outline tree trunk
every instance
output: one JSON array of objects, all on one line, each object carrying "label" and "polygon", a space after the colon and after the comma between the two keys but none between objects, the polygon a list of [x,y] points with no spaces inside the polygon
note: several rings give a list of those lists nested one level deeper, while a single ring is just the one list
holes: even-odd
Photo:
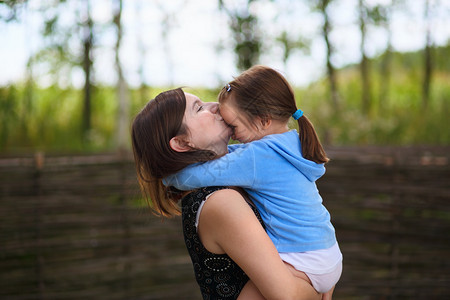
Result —
[{"label": "tree trunk", "polygon": [[324,18],[324,22],[322,30],[327,50],[327,54],[326,61],[328,78],[330,87],[330,91],[331,103],[335,111],[339,111],[339,97],[337,83],[337,78],[336,74],[335,69],[331,62],[331,57],[333,53],[333,49],[329,39],[329,35],[331,28],[327,11],[327,8],[330,1],[328,0],[322,0],[321,10]]},{"label": "tree trunk", "polygon": [[392,54],[392,32],[390,26],[391,14],[393,3],[387,10],[386,19],[384,24],[387,32],[387,44],[384,56],[381,62],[381,67],[380,94],[378,106],[380,111],[384,107],[388,104],[390,89],[391,72]]},{"label": "tree trunk", "polygon": [[139,97],[140,103],[146,103],[147,99],[148,91],[148,86],[145,81],[145,73],[144,71],[147,51],[142,39],[142,33],[141,28],[143,27],[142,22],[140,22],[142,16],[140,14],[142,10],[141,3],[142,2],[138,1],[135,8],[137,17],[136,20],[136,26],[137,30],[136,34],[138,39],[138,46],[139,58],[140,62],[138,72],[140,80],[139,93]]},{"label": "tree trunk", "polygon": [[[26,69],[26,78],[24,100],[24,105],[22,109],[21,118],[21,123],[22,131],[24,140],[30,140],[29,133],[29,121],[34,109],[33,105],[34,91],[34,86],[33,65],[34,61],[32,57],[32,50],[31,39],[26,39],[26,48],[29,55],[27,64]],[[24,3],[25,18],[26,34],[31,36],[31,30],[30,30],[32,26],[27,14],[29,10],[28,7],[28,2]]]},{"label": "tree trunk", "polygon": [[382,79],[381,77],[380,84],[381,84],[380,89],[379,108],[385,107],[386,104],[388,104],[390,89],[391,72],[392,52],[392,47],[390,39],[391,35],[391,33],[389,33],[389,35],[388,39],[389,39],[387,48],[385,51],[384,57],[381,63],[381,73]]},{"label": "tree trunk", "polygon": [[168,72],[169,84],[172,87],[174,84],[174,68],[173,61],[171,53],[171,48],[169,39],[171,30],[172,28],[172,17],[169,11],[164,17],[162,23],[161,21],[162,31],[162,38],[163,48],[165,53],[166,59],[166,68]]},{"label": "tree trunk", "polygon": [[117,139],[118,149],[120,153],[124,153],[127,149],[129,133],[128,130],[129,116],[129,103],[128,86],[124,77],[119,55],[121,43],[122,35],[121,17],[122,9],[122,0],[116,0],[116,8],[114,14],[114,23],[116,27],[117,33],[117,38],[115,48],[115,62],[118,79],[116,89],[117,87],[118,109],[118,122]]},{"label": "tree trunk", "polygon": [[250,8],[251,0],[246,0],[246,9],[238,10],[234,10],[228,9],[222,0],[219,0],[219,8],[226,12],[230,20],[230,27],[234,41],[234,49],[237,59],[237,68],[242,71],[246,70],[259,62],[263,43],[258,23],[259,21],[257,16],[251,12]]},{"label": "tree trunk", "polygon": [[359,20],[360,24],[361,40],[360,49],[362,57],[360,65],[360,69],[362,82],[362,91],[361,89],[362,97],[362,109],[363,113],[368,114],[370,110],[371,102],[371,90],[369,68],[370,68],[368,59],[365,52],[366,25],[366,14],[365,9],[366,9],[364,5],[363,0],[359,0]]},{"label": "tree trunk", "polygon": [[91,52],[93,40],[93,23],[90,14],[90,5],[89,0],[86,0],[86,19],[83,25],[83,45],[84,49],[83,62],[83,69],[85,76],[85,82],[83,90],[83,109],[82,132],[82,137],[83,143],[87,141],[89,131],[91,128],[91,96],[92,92],[91,75],[92,65]]},{"label": "tree trunk", "polygon": [[429,0],[426,0],[425,7],[425,17],[427,26],[426,33],[426,43],[424,51],[424,71],[422,97],[422,106],[425,110],[428,107],[429,103],[432,72],[432,45],[430,24],[429,17]]}]

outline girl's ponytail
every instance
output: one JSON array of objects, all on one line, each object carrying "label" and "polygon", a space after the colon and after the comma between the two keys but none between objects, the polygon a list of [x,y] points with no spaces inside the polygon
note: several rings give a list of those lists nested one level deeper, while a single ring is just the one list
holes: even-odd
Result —
[{"label": "girl's ponytail", "polygon": [[299,138],[301,143],[302,149],[302,153],[303,157],[309,160],[313,161],[317,163],[327,163],[329,160],[320,142],[316,132],[313,125],[305,115],[303,115],[297,119],[299,128]]}]

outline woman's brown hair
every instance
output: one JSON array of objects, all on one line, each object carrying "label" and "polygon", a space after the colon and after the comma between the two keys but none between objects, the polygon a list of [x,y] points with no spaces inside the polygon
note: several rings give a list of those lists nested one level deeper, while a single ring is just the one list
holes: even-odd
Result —
[{"label": "woman's brown hair", "polygon": [[134,156],[138,180],[144,197],[151,206],[155,213],[164,216],[179,215],[179,208],[177,204],[179,197],[164,186],[162,179],[167,176],[175,173],[187,166],[191,164],[211,160],[217,156],[214,152],[207,150],[203,150],[193,149],[187,152],[178,152],[173,150],[170,146],[170,139],[176,136],[188,134],[187,129],[183,122],[186,105],[186,99],[182,88],[170,90],[161,93],[147,103],[143,109],[138,113],[133,122],[131,131],[133,152]]},{"label": "woman's brown hair", "polygon": [[[290,85],[287,81],[280,73],[273,69],[265,66],[258,65],[252,67],[237,77],[222,89],[218,97],[219,103],[224,103],[231,98],[239,111],[243,113],[250,124],[254,124],[255,117],[259,117],[263,120],[270,119],[281,121],[287,123],[292,115],[297,109],[294,93]],[[301,144],[303,157],[317,163],[325,163],[329,160],[320,142],[313,125],[305,115],[298,119],[299,133],[299,137]]]}]

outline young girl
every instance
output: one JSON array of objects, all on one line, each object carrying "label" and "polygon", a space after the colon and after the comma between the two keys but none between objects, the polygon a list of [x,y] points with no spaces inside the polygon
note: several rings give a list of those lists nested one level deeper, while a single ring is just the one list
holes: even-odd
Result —
[{"label": "young girl", "polygon": [[[164,178],[164,184],[184,191],[206,186],[238,186],[244,188],[251,197],[262,217],[268,234],[284,261],[291,265],[297,270],[305,273],[316,290],[321,293],[331,293],[342,272],[342,255],[338,246],[329,213],[322,204],[322,199],[317,189],[315,181],[325,173],[324,165],[328,160],[311,123],[296,106],[293,90],[283,76],[273,69],[262,66],[255,66],[246,71],[225,86],[219,94],[220,112],[223,118],[234,130],[233,138],[245,144],[229,145],[229,153],[215,160],[192,165],[175,174]],[[299,133],[295,130],[289,130],[288,124],[291,117],[298,121]],[[184,148],[189,152],[189,147]]]}]

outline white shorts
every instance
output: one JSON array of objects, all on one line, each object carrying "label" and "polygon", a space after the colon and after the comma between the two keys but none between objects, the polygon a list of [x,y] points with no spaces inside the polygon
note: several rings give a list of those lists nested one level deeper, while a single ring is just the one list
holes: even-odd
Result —
[{"label": "white shorts", "polygon": [[311,281],[313,286],[318,292],[323,293],[327,292],[333,288],[339,280],[342,273],[342,254],[337,243],[330,248],[326,249],[295,253],[279,253],[282,260],[290,264],[297,270],[305,273]]},{"label": "white shorts", "polygon": [[309,278],[310,279],[312,284],[316,291],[320,293],[325,293],[332,289],[336,284],[340,278],[340,277],[342,273],[342,261],[340,262],[332,272],[323,274],[314,274],[306,272],[305,273]]}]

